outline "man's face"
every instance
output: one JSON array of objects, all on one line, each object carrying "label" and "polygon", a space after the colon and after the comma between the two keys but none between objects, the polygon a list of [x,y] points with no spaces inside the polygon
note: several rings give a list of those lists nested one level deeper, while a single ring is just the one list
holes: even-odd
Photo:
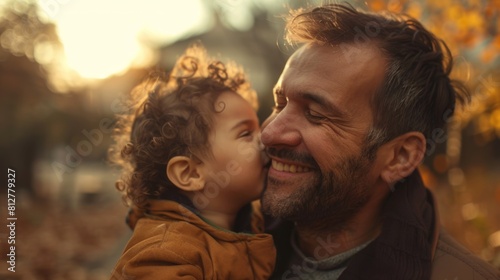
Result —
[{"label": "man's face", "polygon": [[263,125],[262,140],[272,160],[272,165],[269,170],[267,184],[262,200],[264,211],[274,216],[297,221],[307,222],[320,221],[325,219],[340,223],[345,222],[363,206],[370,198],[373,190],[372,186],[377,178],[378,160],[370,161],[363,153],[364,141],[373,120],[371,101],[384,78],[385,60],[377,48],[366,45],[343,45],[339,47],[321,46],[309,44],[295,52],[288,62],[275,88],[274,96],[276,108]]}]

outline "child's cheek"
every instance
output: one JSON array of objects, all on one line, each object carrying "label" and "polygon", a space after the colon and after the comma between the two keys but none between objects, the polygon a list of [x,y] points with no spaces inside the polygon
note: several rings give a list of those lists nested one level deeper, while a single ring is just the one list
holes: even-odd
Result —
[{"label": "child's cheek", "polygon": [[240,143],[238,146],[237,150],[238,154],[238,157],[247,163],[257,160],[256,156],[257,157],[260,156],[260,152],[258,148],[255,144],[251,143]]}]

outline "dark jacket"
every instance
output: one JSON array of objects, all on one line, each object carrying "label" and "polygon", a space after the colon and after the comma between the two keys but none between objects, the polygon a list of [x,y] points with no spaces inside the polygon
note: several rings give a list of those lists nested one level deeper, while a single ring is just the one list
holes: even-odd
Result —
[{"label": "dark jacket", "polygon": [[[440,227],[436,204],[432,193],[424,187],[417,170],[413,174],[397,185],[386,201],[383,209],[382,230],[380,235],[366,247],[351,258],[348,265],[339,278],[340,280],[349,279],[379,279],[383,280],[392,279],[398,280],[415,279],[422,280],[426,279],[437,280],[467,280],[500,279],[500,272],[484,261],[475,256],[459,244]],[[287,268],[292,251],[290,243],[290,235],[293,230],[293,225],[288,222],[278,222],[274,221],[274,225],[268,225],[268,231],[273,234],[277,251],[277,263],[272,279],[282,279]]]},{"label": "dark jacket", "polygon": [[478,258],[452,238],[452,237],[441,229],[432,263],[432,269],[431,280],[442,280],[446,279],[453,280],[467,280],[472,279],[477,280],[496,279],[500,279],[500,272],[481,259]]}]

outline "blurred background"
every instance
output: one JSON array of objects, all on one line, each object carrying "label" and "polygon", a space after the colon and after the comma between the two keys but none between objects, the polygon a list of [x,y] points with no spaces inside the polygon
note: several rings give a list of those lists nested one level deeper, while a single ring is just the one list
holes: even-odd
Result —
[{"label": "blurred background", "polygon": [[[153,68],[168,70],[188,45],[199,40],[212,54],[235,60],[245,68],[260,99],[259,119],[264,120],[272,107],[272,88],[292,50],[283,43],[283,17],[289,9],[313,5],[316,1],[280,0],[195,0],[175,1],[147,0],[138,1],[58,0],[0,0],[0,120],[1,166],[3,182],[7,181],[6,169],[10,168],[16,171],[16,273],[8,272],[6,263],[8,228],[0,225],[0,279],[107,279],[131,233],[124,223],[126,210],[114,185],[119,172],[108,165],[106,153],[110,145],[115,114],[125,111],[121,98]],[[429,142],[427,156],[421,170],[427,185],[437,194],[443,226],[465,246],[484,259],[500,268],[500,2],[496,0],[430,1],[378,0],[374,1],[347,1],[358,7],[373,11],[387,10],[407,13],[422,21],[425,26],[447,42],[455,56],[456,66],[453,75],[465,81],[473,94],[473,102],[450,122],[448,135]],[[3,187],[0,195],[1,221],[7,221],[7,188]]]}]

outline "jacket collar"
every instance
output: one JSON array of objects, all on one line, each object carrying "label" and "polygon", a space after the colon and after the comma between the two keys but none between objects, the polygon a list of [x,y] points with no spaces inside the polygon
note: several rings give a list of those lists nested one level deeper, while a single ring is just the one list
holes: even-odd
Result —
[{"label": "jacket collar", "polygon": [[[201,216],[198,210],[194,206],[192,202],[185,196],[176,192],[171,192],[167,197],[163,197],[160,199],[149,199],[147,209],[143,210],[133,206],[130,208],[126,218],[126,222],[132,231],[140,218],[145,217],[156,219],[167,218],[187,221],[196,224],[201,222],[204,226],[207,225],[212,228],[217,228],[217,230],[227,231],[230,232],[229,230],[223,229],[213,224],[208,220]],[[249,203],[240,210],[236,218],[234,232],[249,233],[254,232],[252,221],[253,209],[251,204]]]},{"label": "jacket collar", "polygon": [[440,222],[440,218],[436,199],[431,191],[427,189],[429,193],[429,195],[432,200],[432,205],[434,212],[434,225],[432,235],[432,260],[434,260],[435,255],[437,248],[441,227]]},{"label": "jacket collar", "polygon": [[437,242],[438,226],[435,203],[432,194],[424,186],[419,173],[415,172],[396,185],[394,190],[389,196],[384,204],[383,213],[382,230],[379,236],[369,245],[351,259],[348,266],[339,279],[427,279],[431,276],[432,260]]}]

